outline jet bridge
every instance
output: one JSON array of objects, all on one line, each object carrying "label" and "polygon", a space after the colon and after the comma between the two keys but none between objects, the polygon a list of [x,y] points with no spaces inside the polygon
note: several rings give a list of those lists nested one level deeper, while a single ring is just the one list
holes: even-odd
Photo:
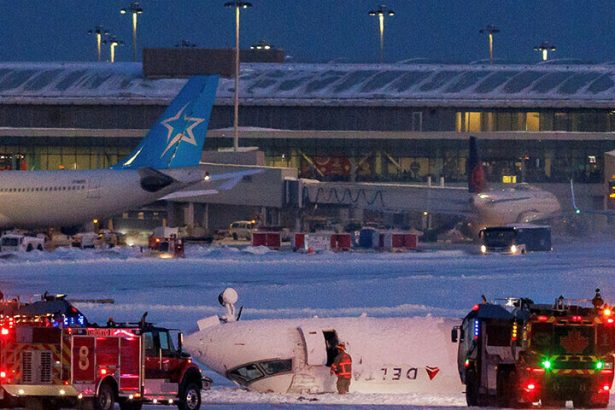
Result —
[{"label": "jet bridge", "polygon": [[465,186],[450,186],[423,184],[424,185],[412,184],[364,183],[334,182],[321,182],[310,180],[300,179],[290,184],[289,189],[297,191],[297,206],[301,208],[312,205],[319,204],[349,206],[365,209],[371,209],[396,212],[413,211],[426,211],[434,213],[462,215],[471,213],[470,195]]},{"label": "jet bridge", "polygon": [[[305,211],[309,211],[319,206],[325,206],[342,209],[376,210],[393,213],[416,212],[427,212],[441,214],[466,215],[472,213],[470,197],[466,186],[450,186],[426,184],[404,184],[349,182],[322,182],[314,180],[297,178],[296,170],[287,168],[209,164],[205,164],[206,169],[213,175],[251,168],[257,168],[263,172],[251,176],[242,178],[233,189],[209,195],[197,195],[191,198],[169,201],[167,209],[169,216],[169,224],[177,226],[197,226],[208,230],[226,228],[233,220],[253,219],[258,218],[263,225],[274,226],[297,223],[296,218]],[[192,187],[188,190],[204,190],[212,186],[203,181],[202,186]]]}]

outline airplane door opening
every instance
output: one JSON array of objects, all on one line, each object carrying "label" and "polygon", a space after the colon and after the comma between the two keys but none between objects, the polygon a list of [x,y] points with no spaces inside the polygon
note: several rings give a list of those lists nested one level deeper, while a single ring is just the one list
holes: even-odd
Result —
[{"label": "airplane door opening", "polygon": [[326,350],[327,356],[326,367],[330,367],[333,363],[337,354],[337,349],[336,347],[339,341],[337,334],[335,330],[330,330],[326,331],[322,331],[325,339]]}]

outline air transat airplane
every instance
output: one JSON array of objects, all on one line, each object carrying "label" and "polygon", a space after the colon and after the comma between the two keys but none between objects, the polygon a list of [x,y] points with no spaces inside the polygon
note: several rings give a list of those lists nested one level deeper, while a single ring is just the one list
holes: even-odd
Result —
[{"label": "air transat airplane", "polygon": [[[174,192],[174,198],[178,197],[177,191],[204,181],[206,172],[198,167],[219,79],[215,76],[202,76],[190,79],[138,146],[131,154],[110,169],[46,171],[0,171],[0,228],[37,228],[55,226],[63,227],[68,234],[80,225],[94,218],[102,218],[161,199]],[[216,192],[213,187],[207,192]]]},{"label": "air transat airplane", "polygon": [[410,393],[454,395],[463,391],[456,367],[456,349],[450,346],[450,329],[459,321],[436,318],[373,318],[367,317],[345,318],[274,319],[235,321],[234,304],[237,300],[234,289],[227,289],[219,296],[231,313],[221,320],[216,315],[199,321],[199,331],[187,337],[184,346],[200,361],[214,371],[240,385],[254,391],[288,394],[336,392],[336,378],[330,375],[330,367],[335,357],[337,343],[344,342],[353,361],[350,391],[366,393]]}]

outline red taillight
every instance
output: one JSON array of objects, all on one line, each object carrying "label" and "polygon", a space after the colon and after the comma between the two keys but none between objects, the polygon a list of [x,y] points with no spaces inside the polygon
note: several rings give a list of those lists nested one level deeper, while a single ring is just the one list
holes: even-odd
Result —
[{"label": "red taillight", "polygon": [[536,386],[534,383],[528,383],[526,387],[527,387],[527,390],[531,391],[535,390]]},{"label": "red taillight", "polygon": [[605,384],[602,386],[602,390],[605,391],[609,391],[610,389],[610,384]]},{"label": "red taillight", "polygon": [[4,377],[5,379],[7,375],[5,371],[0,371],[0,378],[4,379]]},{"label": "red taillight", "polygon": [[101,376],[103,376],[107,374],[107,369],[103,368],[101,370],[100,368],[100,372],[99,370]]},{"label": "red taillight", "polygon": [[480,305],[476,304],[472,307],[472,311],[476,311],[479,310],[479,306]]},{"label": "red taillight", "polygon": [[548,320],[548,316],[542,315],[541,315],[537,317],[537,320],[543,322]]},{"label": "red taillight", "polygon": [[0,331],[1,335],[7,335],[9,334],[9,330],[10,329],[2,327]]},{"label": "red taillight", "polygon": [[582,321],[582,317],[577,315],[573,316],[571,318],[572,323],[573,322],[580,322]]},{"label": "red taillight", "polygon": [[614,323],[615,319],[609,317],[607,320],[607,323],[611,324]]}]

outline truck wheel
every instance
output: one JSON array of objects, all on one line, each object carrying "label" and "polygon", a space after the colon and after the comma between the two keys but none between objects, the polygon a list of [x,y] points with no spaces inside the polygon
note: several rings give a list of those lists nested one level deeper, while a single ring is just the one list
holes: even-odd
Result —
[{"label": "truck wheel", "polygon": [[115,396],[113,389],[108,383],[105,383],[100,386],[98,395],[96,396],[94,404],[94,410],[111,410],[114,408]]},{"label": "truck wheel", "polygon": [[200,389],[196,383],[189,383],[181,390],[178,405],[179,410],[199,410],[201,405],[201,393]]},{"label": "truck wheel", "polygon": [[32,245],[33,244],[28,244],[26,250],[28,252],[34,251],[32,250],[34,249]]},{"label": "truck wheel", "polygon": [[232,236],[233,240],[237,241],[238,239],[238,235],[237,233],[233,233]]}]

